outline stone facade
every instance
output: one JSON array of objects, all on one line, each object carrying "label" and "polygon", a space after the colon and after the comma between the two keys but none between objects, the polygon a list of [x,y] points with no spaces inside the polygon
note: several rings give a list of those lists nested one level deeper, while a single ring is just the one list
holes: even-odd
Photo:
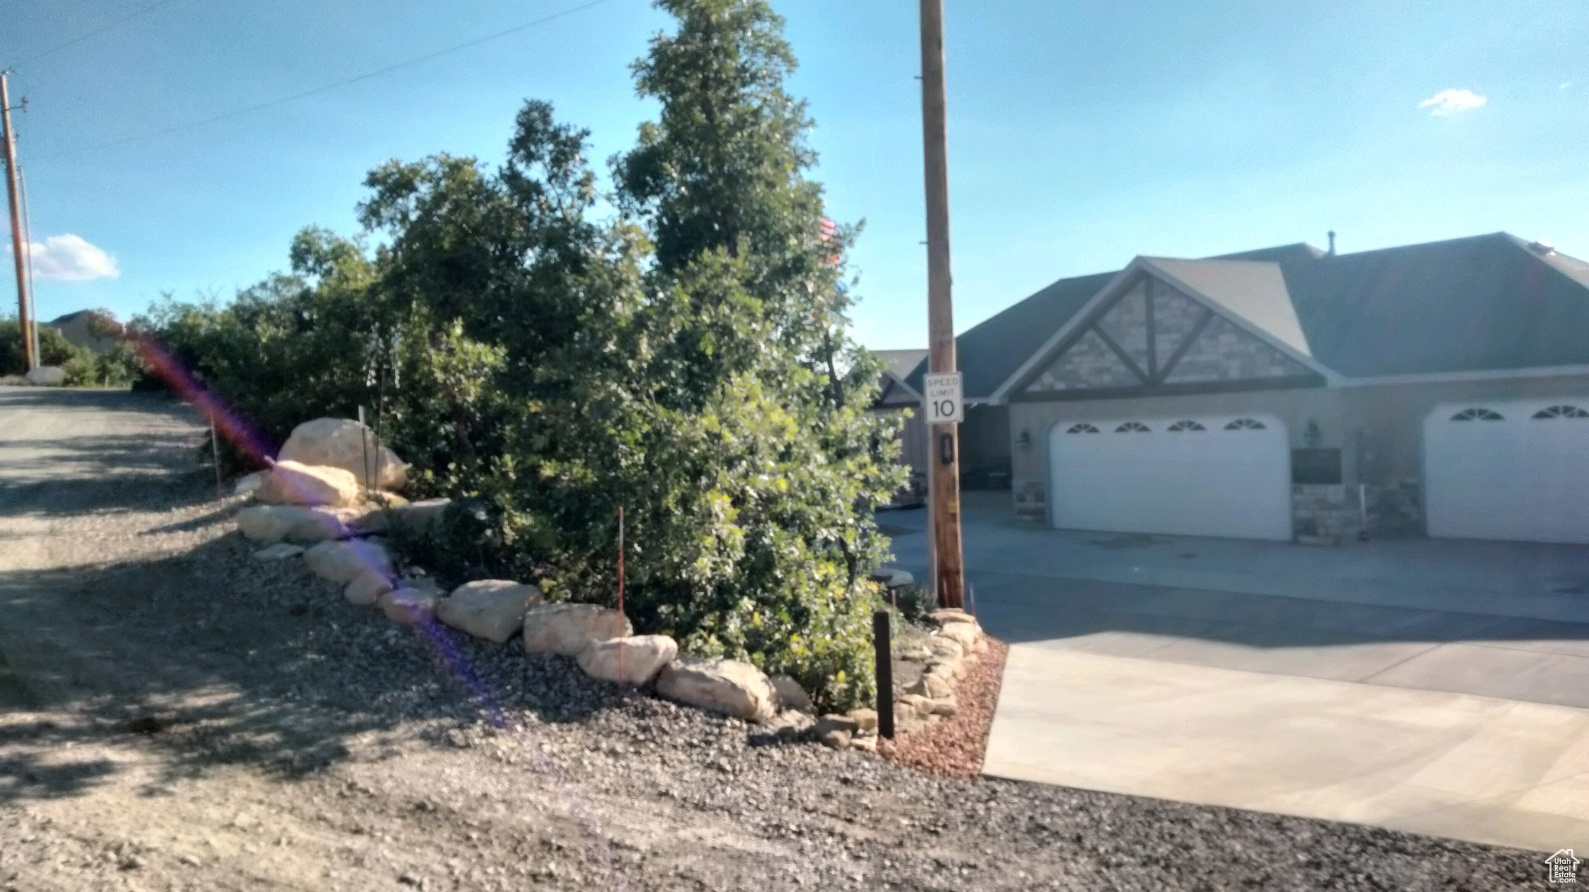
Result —
[{"label": "stone facade", "polygon": [[1036,393],[1067,390],[1133,386],[1141,384],[1141,380],[1104,341],[1097,332],[1089,330],[1060,356],[1027,388],[1028,392]]},{"label": "stone facade", "polygon": [[1365,529],[1363,521],[1366,513],[1367,533],[1372,537],[1397,538],[1422,535],[1422,515],[1420,489],[1416,481],[1408,480],[1389,485],[1362,484],[1361,488],[1347,485],[1292,485],[1293,533],[1298,541],[1308,544],[1339,544],[1355,537]]},{"label": "stone facade", "polygon": [[1121,389],[1147,384],[1217,382],[1310,375],[1310,369],[1205,306],[1159,280],[1144,280],[1125,293],[1024,388],[1028,395],[1091,389]]},{"label": "stone facade", "polygon": [[1217,317],[1211,320],[1165,378],[1170,382],[1222,381],[1304,375],[1311,373],[1309,369],[1225,319]]},{"label": "stone facade", "polygon": [[1147,318],[1146,282],[1141,282],[1119,299],[1099,320],[1096,327],[1110,337],[1144,373],[1151,368],[1147,327]]},{"label": "stone facade", "polygon": [[1339,544],[1355,536],[1362,528],[1358,489],[1342,485],[1317,485],[1293,484],[1292,489],[1292,505],[1293,531],[1297,541],[1310,544]]}]

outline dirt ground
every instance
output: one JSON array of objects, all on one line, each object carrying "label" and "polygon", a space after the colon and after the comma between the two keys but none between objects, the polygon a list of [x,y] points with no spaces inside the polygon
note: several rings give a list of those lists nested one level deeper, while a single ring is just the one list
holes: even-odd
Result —
[{"label": "dirt ground", "polygon": [[1545,888],[1542,856],[1351,826],[1002,781],[927,776],[860,752],[835,753],[810,744],[772,746],[751,727],[589,681],[570,664],[452,635],[403,632],[310,575],[295,561],[259,562],[231,526],[238,499],[217,497],[214,478],[196,459],[203,432],[180,406],[135,395],[0,388],[0,890],[513,889],[709,890],[852,889],[1302,889],[1471,890]]}]

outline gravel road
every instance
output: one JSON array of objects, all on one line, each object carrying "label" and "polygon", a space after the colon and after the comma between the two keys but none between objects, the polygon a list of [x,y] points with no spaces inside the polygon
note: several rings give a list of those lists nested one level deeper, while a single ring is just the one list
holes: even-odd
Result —
[{"label": "gravel road", "polygon": [[[552,889],[662,890],[905,889],[1223,890],[1228,889],[1467,890],[1546,889],[1540,855],[1345,825],[1009,782],[925,776],[861,752],[832,752],[813,745],[765,745],[753,728],[591,682],[569,663],[453,636],[431,639],[393,628],[375,611],[353,607],[294,561],[262,563],[231,529],[237,499],[220,497],[196,450],[205,433],[178,405],[128,394],[0,389],[0,890],[177,889],[429,890]],[[502,709],[513,728],[500,732],[482,720],[482,709]]]}]

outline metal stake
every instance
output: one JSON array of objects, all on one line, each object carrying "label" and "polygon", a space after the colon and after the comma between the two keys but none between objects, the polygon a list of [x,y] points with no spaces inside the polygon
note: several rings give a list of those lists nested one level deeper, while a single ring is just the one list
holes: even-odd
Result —
[{"label": "metal stake", "polygon": [[895,735],[894,695],[892,671],[891,616],[888,610],[875,610],[873,618],[875,651],[875,670],[877,693],[876,708],[878,719],[878,734],[885,739],[893,739]]}]

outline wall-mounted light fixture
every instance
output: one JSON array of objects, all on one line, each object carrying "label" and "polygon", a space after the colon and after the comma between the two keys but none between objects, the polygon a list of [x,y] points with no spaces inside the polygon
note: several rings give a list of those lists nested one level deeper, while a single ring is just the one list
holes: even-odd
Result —
[{"label": "wall-mounted light fixture", "polygon": [[1029,450],[1031,446],[1031,436],[1029,430],[1023,430],[1019,433],[1018,444],[1022,450]]}]

